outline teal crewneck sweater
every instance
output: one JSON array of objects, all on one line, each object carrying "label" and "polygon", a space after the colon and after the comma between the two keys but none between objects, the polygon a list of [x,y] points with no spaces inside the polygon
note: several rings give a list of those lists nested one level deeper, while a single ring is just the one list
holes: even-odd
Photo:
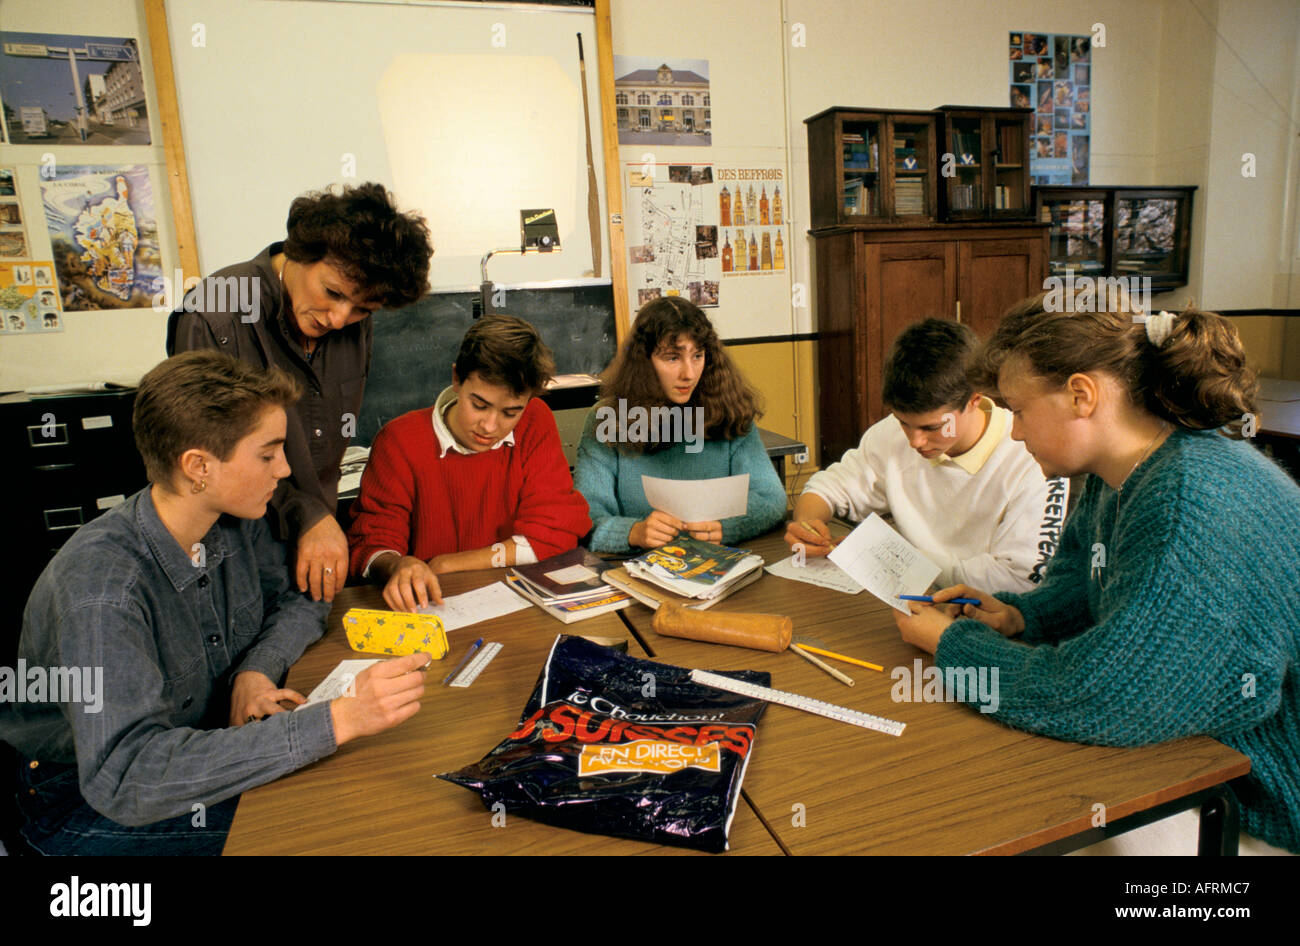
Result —
[{"label": "teal crewneck sweater", "polygon": [[653,511],[643,492],[641,474],[668,479],[709,479],[745,473],[750,474],[747,514],[722,520],[722,544],[727,545],[747,540],[768,531],[785,517],[787,496],[762,443],[757,424],[751,425],[747,434],[734,440],[704,440],[698,452],[689,452],[687,443],[679,443],[655,453],[623,453],[613,444],[601,443],[596,436],[598,422],[594,410],[587,419],[579,446],[573,485],[587,500],[594,527],[589,545],[594,552],[629,552],[628,533],[633,525]]},{"label": "teal crewneck sweater", "polygon": [[939,667],[999,667],[999,719],[1014,727],[1069,741],[1117,746],[1153,744],[1196,734],[1209,735],[1250,757],[1252,770],[1239,794],[1244,832],[1300,854],[1300,683],[1297,679],[1300,630],[1300,488],[1250,444],[1231,441],[1217,433],[1178,430],[1128,478],[1116,522],[1116,490],[1091,475],[1040,586],[1024,594],[997,593],[997,598],[1020,609],[1026,622],[1023,634],[1010,640],[975,620],[956,620],[942,635],[935,657]]}]

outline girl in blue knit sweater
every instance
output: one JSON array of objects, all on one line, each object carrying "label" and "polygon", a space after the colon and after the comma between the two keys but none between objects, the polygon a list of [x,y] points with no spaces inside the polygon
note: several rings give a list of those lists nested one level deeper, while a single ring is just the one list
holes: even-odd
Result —
[{"label": "girl in blue knit sweater", "polygon": [[1022,440],[1048,475],[1091,474],[1039,588],[1017,595],[957,586],[935,594],[936,602],[963,595],[981,600],[981,605],[923,607],[897,620],[904,639],[933,654],[940,667],[998,667],[1000,719],[1013,726],[1065,740],[1119,746],[1150,744],[1197,734],[1208,734],[1251,758],[1252,772],[1237,788],[1245,833],[1300,853],[1300,645],[1300,488],[1252,445],[1225,437],[1219,428],[1238,420],[1253,430],[1256,383],[1233,325],[1216,314],[1196,310],[1137,317],[1122,303],[1109,312],[1045,311],[1046,294],[1020,304],[1008,313],[978,357],[973,373],[977,389],[996,392],[1014,415],[1012,438]]},{"label": "girl in blue knit sweater", "polygon": [[[732,544],[766,532],[783,519],[787,504],[784,488],[767,456],[756,423],[760,413],[756,395],[730,360],[707,316],[696,306],[682,297],[662,297],[643,306],[619,354],[605,377],[601,403],[587,420],[579,448],[573,483],[587,500],[594,526],[589,545],[595,551],[619,552],[662,546],[682,530],[704,541]],[[665,511],[652,508],[644,494],[641,475],[672,479],[707,479],[748,473],[749,479],[747,513],[717,521],[683,522]]]}]

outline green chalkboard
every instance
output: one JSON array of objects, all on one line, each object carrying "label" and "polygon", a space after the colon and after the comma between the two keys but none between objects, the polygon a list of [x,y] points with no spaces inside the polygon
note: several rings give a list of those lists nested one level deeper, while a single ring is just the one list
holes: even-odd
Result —
[{"label": "green chalkboard", "polygon": [[[439,392],[451,382],[452,365],[462,338],[474,320],[478,292],[439,292],[399,311],[378,311],[374,316],[374,351],[354,444],[369,445],[382,425],[408,411],[432,405]],[[602,372],[617,349],[612,290],[608,282],[600,284],[507,290],[500,311],[526,319],[535,326],[554,354],[558,374]]]}]

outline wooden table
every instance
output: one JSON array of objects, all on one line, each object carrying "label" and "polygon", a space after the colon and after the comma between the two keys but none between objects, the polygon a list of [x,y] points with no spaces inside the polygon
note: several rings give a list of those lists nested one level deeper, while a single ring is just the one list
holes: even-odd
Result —
[{"label": "wooden table", "polygon": [[[451,656],[431,669],[426,694],[417,716],[379,735],[356,739],[326,758],[281,779],[242,794],[224,854],[648,854],[689,853],[685,849],[591,835],[536,823],[506,812],[506,825],[496,828],[477,794],[433,776],[477,761],[514,729],[557,632],[628,638],[627,626],[613,613],[566,626],[532,607],[449,634]],[[341,660],[365,657],[349,650],[341,626],[341,615],[350,607],[384,608],[378,588],[347,587],[336,599],[325,637],[307,651],[290,672],[287,685],[307,695]],[[441,680],[478,635],[505,645],[470,688],[442,687]],[[781,854],[779,847],[743,798],[738,804],[730,835],[731,850],[748,854]],[[501,579],[504,569],[443,576],[443,591],[453,595]],[[629,652],[644,657],[633,639]]]},{"label": "wooden table", "polygon": [[[1145,748],[1123,749],[1078,745],[1012,730],[959,703],[893,702],[891,669],[931,665],[933,658],[902,641],[888,607],[866,592],[854,596],[768,575],[715,606],[719,610],[784,613],[794,618],[795,634],[831,650],[882,665],[885,673],[834,663],[856,681],[851,689],[792,653],[775,654],[660,637],[649,628],[653,612],[639,603],[622,612],[658,661],[687,666],[771,671],[773,686],[907,723],[903,736],[895,737],[772,704],[761,719],[745,784],[746,794],[786,849],[795,854],[1012,854],[1037,850],[1059,852],[1083,846],[1106,836],[1093,826],[1094,805],[1103,804],[1110,835],[1223,793],[1215,788],[1250,771],[1247,757],[1205,736]],[[744,544],[773,562],[789,553],[777,534]],[[1236,846],[1235,808],[1229,811],[1231,852]]]}]

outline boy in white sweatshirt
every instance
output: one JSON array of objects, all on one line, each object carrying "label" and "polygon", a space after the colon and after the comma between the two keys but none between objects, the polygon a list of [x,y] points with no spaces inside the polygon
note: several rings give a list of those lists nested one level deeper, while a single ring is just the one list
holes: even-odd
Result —
[{"label": "boy in white sweatshirt", "polygon": [[893,413],[867,430],[858,446],[811,479],[797,501],[784,539],[791,545],[803,544],[806,556],[824,556],[833,548],[825,522],[833,516],[859,521],[873,512],[892,515],[896,530],[941,568],[937,588],[963,583],[991,591],[1025,592],[1039,581],[1056,546],[1066,513],[1068,480],[1046,477],[1023,445],[1010,439],[1011,414],[973,390],[965,374],[978,340],[968,327],[948,320],[930,319],[911,325],[899,335],[885,358],[883,400]]}]

